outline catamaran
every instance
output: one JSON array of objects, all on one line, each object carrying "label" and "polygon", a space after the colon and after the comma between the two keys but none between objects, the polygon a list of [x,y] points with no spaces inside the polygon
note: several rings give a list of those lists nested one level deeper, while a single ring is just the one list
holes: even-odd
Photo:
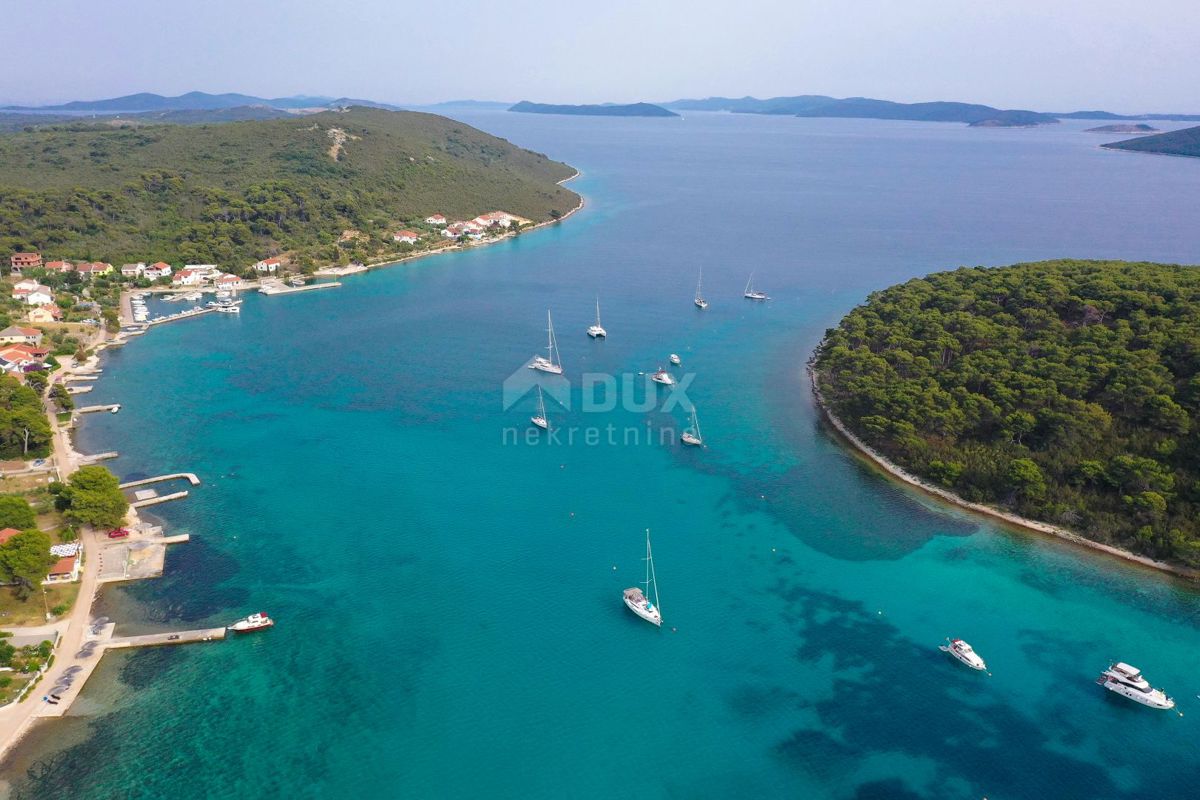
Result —
[{"label": "catamaran", "polygon": [[592,339],[602,338],[606,338],[606,330],[602,327],[600,317],[600,310],[598,296],[596,302],[596,323],[588,328],[587,333]]},{"label": "catamaran", "polygon": [[771,299],[765,292],[755,290],[753,284],[754,273],[752,272],[750,275],[744,291],[744,298],[757,301],[763,301]]},{"label": "catamaran", "polygon": [[698,280],[694,302],[695,306],[702,310],[707,309],[708,305],[707,301],[703,298],[702,291],[702,269],[699,275]]},{"label": "catamaran", "polygon": [[[626,606],[638,616],[647,621],[657,626],[661,626],[662,618],[654,569],[650,540],[650,530],[646,529],[646,578],[642,585],[646,588],[631,587],[624,590],[623,597]],[[654,587],[654,601],[652,604],[647,596],[652,583]]]},{"label": "catamaran", "polygon": [[531,418],[531,423],[541,429],[548,430],[549,426],[545,408],[541,386],[537,386],[538,402],[537,414]]},{"label": "catamaran", "polygon": [[695,407],[693,406],[691,413],[691,424],[689,428],[684,430],[681,436],[681,440],[684,445],[697,446],[702,446],[703,442],[698,423]]},{"label": "catamaran", "polygon": [[529,368],[552,374],[562,374],[563,370],[556,342],[550,311],[548,310],[547,314],[548,324],[548,337],[547,356],[535,356],[530,364]]}]

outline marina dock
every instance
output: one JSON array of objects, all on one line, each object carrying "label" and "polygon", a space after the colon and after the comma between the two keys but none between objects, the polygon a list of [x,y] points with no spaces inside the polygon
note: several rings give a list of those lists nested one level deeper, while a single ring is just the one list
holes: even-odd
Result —
[{"label": "marina dock", "polygon": [[130,503],[131,508],[138,509],[171,501],[185,498],[190,494],[186,489],[165,495],[157,495],[136,500]]},{"label": "marina dock", "polygon": [[147,327],[199,316],[216,312],[216,307],[204,307],[206,308],[191,309],[169,316],[152,319],[144,323]]},{"label": "marina dock", "polygon": [[120,404],[109,404],[107,405],[98,405],[76,408],[74,413],[79,414],[102,412],[115,412],[120,410]]},{"label": "marina dock", "polygon": [[80,463],[86,465],[97,463],[101,461],[113,459],[119,457],[119,452],[115,451],[110,451],[101,453],[88,455],[82,455],[80,458]]}]

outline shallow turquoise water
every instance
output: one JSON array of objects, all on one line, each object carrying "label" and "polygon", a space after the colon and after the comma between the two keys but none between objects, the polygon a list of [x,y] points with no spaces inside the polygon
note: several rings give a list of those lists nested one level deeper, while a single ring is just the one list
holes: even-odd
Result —
[{"label": "shallow turquoise water", "polygon": [[[1200,179],[1200,162],[1103,152],[1075,123],[1032,131],[979,131],[948,125],[694,115],[684,120],[611,120],[478,114],[464,120],[579,166],[589,209],[563,225],[508,243],[348,279],[342,289],[276,298],[249,297],[239,318],[217,315],[163,327],[112,354],[91,401],[121,401],[123,413],[89,418],[79,440],[86,450],[119,449],[122,477],[191,469],[206,481],[187,501],[161,507],[162,518],[195,539],[171,550],[165,578],[107,592],[101,609],[134,630],[222,623],[263,608],[280,620],[269,633],[219,644],[108,657],[77,710],[86,716],[37,731],[6,766],[20,797],[925,797],[1194,797],[1200,712],[1198,595],[1162,577],[932,506],[860,466],[819,425],[801,371],[821,332],[870,291],[937,268],[1067,255],[1195,262],[1200,233],[1187,219]],[[710,447],[701,453],[675,445],[684,410],[584,412],[578,387],[583,373],[630,374],[653,369],[679,351]],[[532,402],[506,410],[502,383],[543,343],[545,307],[552,306],[574,402],[551,413],[558,428],[579,430],[575,444],[514,444],[504,428],[525,429]],[[1113,658],[1133,661],[1178,698],[1185,716],[1150,711],[1107,695],[1091,679]],[[624,610],[619,592],[640,578],[643,528],[652,527],[666,626],[656,631]],[[965,636],[987,657],[993,677],[966,673],[935,650],[945,635]],[[639,432],[639,444],[588,446],[585,429],[610,425]],[[597,344],[584,337],[599,292],[610,339]],[[739,297],[750,268],[775,300],[756,306]],[[701,314],[689,302],[701,265],[711,309]]]}]

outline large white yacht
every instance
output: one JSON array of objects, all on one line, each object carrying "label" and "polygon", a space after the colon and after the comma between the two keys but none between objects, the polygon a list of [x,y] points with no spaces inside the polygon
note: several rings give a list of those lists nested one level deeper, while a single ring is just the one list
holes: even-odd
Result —
[{"label": "large white yacht", "polygon": [[1153,688],[1137,668],[1123,662],[1118,662],[1109,666],[1097,679],[1097,683],[1109,690],[1147,706],[1160,709],[1172,709],[1176,702],[1162,690]]},{"label": "large white yacht", "polygon": [[970,644],[961,639],[947,639],[947,644],[938,646],[940,650],[948,653],[960,662],[973,669],[983,671],[987,669],[985,661],[973,650]]}]

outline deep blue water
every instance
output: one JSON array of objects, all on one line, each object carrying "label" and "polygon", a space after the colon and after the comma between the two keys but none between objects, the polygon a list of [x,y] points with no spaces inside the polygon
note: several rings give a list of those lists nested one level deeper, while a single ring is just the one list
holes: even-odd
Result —
[{"label": "deep blue water", "polygon": [[[936,269],[1066,256],[1197,262],[1200,161],[1102,151],[1082,122],[1029,130],[973,130],[959,125],[692,114],[682,121],[472,113],[463,120],[580,167],[588,208],[562,225],[506,243],[346,279],[343,289],[284,297],[248,297],[241,317],[215,315],[161,327],[112,354],[91,400],[122,402],[122,413],[89,418],[79,437],[86,451],[118,449],[121,476],[195,470],[205,484],[159,513],[194,541],[171,549],[165,578],[107,591],[102,608],[131,631],[222,623],[263,608],[280,621],[269,633],[211,645],[108,656],[70,720],[37,730],[6,765],[20,797],[159,797],[714,798],[727,797],[1192,798],[1200,771],[1200,596],[1165,577],[934,506],[866,469],[831,438],[814,414],[802,368],[823,330],[872,291]],[[636,375],[665,363],[668,352],[681,353],[709,448],[684,451],[675,442],[687,408],[583,410],[583,374]],[[546,307],[552,307],[572,396],[571,410],[552,408],[554,424],[575,443],[524,442],[531,401],[506,409],[503,385],[543,343]],[[1134,662],[1178,698],[1182,718],[1110,697],[1091,680],[1116,658]],[[666,624],[658,631],[625,611],[619,593],[640,579],[643,529],[652,528]],[[967,637],[988,660],[993,676],[968,673],[935,650],[947,634]],[[751,268],[774,300],[755,306],[739,296]],[[609,340],[584,337],[599,293]],[[700,267],[711,309],[701,314],[690,303]]]}]

